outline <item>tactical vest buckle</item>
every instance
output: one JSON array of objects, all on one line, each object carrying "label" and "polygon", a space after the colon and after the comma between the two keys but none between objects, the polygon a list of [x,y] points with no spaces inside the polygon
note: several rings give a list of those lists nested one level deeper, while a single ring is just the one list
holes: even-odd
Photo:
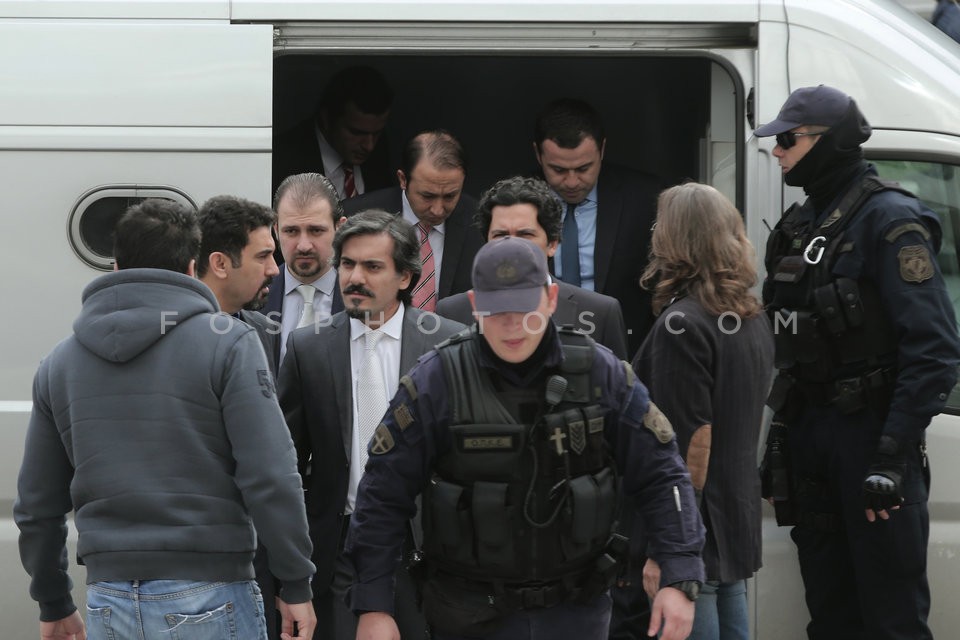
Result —
[{"label": "tactical vest buckle", "polygon": [[[818,264],[822,258],[825,250],[826,237],[822,235],[814,237],[804,250],[803,255],[804,260],[807,264],[814,265]],[[815,252],[815,257],[811,257],[811,253]]]}]

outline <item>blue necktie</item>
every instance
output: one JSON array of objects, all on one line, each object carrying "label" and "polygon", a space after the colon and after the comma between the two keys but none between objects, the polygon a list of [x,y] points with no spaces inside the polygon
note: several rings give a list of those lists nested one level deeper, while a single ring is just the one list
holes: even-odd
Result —
[{"label": "blue necktie", "polygon": [[561,243],[562,250],[561,255],[562,280],[568,283],[579,287],[581,283],[579,248],[579,238],[578,227],[575,216],[576,204],[568,203],[566,216],[563,223]]}]

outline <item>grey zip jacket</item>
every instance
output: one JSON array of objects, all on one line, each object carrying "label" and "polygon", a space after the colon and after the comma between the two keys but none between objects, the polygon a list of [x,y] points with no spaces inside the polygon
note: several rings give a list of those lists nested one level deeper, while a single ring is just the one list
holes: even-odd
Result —
[{"label": "grey zip jacket", "polygon": [[66,515],[73,509],[78,536],[78,557],[87,568],[87,582],[162,579],[218,582],[254,579],[253,559],[258,533],[268,551],[271,571],[283,584],[281,598],[288,603],[308,602],[311,597],[309,581],[314,572],[301,483],[291,438],[276,400],[274,382],[255,330],[218,311],[217,299],[203,283],[185,275],[159,269],[129,269],[102,276],[84,290],[82,311],[74,323],[74,335],[61,342],[42,362],[34,380],[32,410],[14,513],[19,528],[21,559],[32,579],[30,595],[40,603],[41,620],[56,621],[74,612],[66,549]]}]

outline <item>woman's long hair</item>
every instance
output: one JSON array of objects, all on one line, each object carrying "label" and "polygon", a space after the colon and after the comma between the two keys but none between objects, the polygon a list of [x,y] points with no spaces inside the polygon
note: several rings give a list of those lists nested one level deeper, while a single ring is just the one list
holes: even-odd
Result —
[{"label": "woman's long hair", "polygon": [[725,196],[709,185],[691,182],[668,188],[659,195],[656,224],[653,232],[650,261],[641,278],[641,286],[653,290],[653,311],[657,316],[675,297],[689,295],[698,300],[714,316],[730,311],[745,319],[761,313],[762,305],[750,289],[758,282],[755,264],[756,253],[746,234],[741,215]]}]

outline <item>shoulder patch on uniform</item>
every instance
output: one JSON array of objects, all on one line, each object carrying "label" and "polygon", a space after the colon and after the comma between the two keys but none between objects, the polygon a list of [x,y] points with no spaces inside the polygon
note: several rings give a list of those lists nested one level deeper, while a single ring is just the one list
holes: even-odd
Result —
[{"label": "shoulder patch on uniform", "polygon": [[402,432],[414,422],[414,420],[411,413],[405,402],[396,408],[393,413],[396,423]]},{"label": "shoulder patch on uniform", "polygon": [[921,283],[933,277],[934,273],[934,268],[930,254],[927,248],[923,245],[911,245],[899,249],[898,256],[901,279],[907,282]]},{"label": "shoulder patch on uniform", "polygon": [[922,223],[912,222],[900,225],[888,232],[883,238],[889,243],[895,242],[900,236],[913,231],[920,233],[925,240],[929,240],[931,236],[930,232]]},{"label": "shoulder patch on uniform", "polygon": [[671,441],[674,436],[674,431],[671,424],[668,419],[654,403],[650,401],[648,410],[643,420],[644,424],[657,438],[661,443],[665,444]]},{"label": "shoulder patch on uniform", "polygon": [[370,452],[374,455],[382,455],[387,453],[392,450],[395,445],[394,439],[387,426],[383,423],[380,423],[374,433]]},{"label": "shoulder patch on uniform", "polygon": [[270,371],[263,369],[257,370],[257,377],[261,387],[261,393],[267,398],[273,398],[275,395],[275,386]]},{"label": "shoulder patch on uniform", "polygon": [[413,381],[408,375],[404,375],[399,379],[399,384],[405,388],[410,396],[412,401],[416,401],[418,395],[415,383]]},{"label": "shoulder patch on uniform", "polygon": [[625,369],[627,387],[628,389],[632,388],[634,384],[636,379],[636,375],[632,367],[628,362],[621,360],[621,362]]}]

